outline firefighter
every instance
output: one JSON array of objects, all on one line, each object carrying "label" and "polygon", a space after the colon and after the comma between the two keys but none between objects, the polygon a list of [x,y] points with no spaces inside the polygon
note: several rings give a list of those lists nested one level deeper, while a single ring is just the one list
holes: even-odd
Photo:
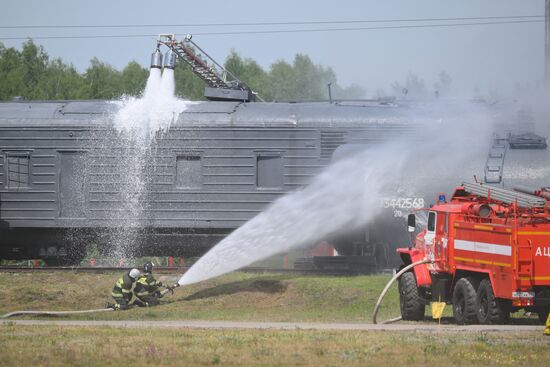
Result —
[{"label": "firefighter", "polygon": [[120,277],[115,284],[112,291],[112,295],[115,301],[115,304],[107,303],[107,308],[112,308],[116,310],[124,310],[129,308],[129,303],[132,298],[132,287],[134,283],[138,279],[140,275],[140,271],[134,267],[127,273]]},{"label": "firefighter", "polygon": [[[144,271],[138,279],[135,287],[134,292],[137,298],[133,304],[141,307],[157,306],[160,302],[159,300],[162,296],[160,289],[163,285],[162,282],[156,280],[152,274],[154,263],[149,262],[144,265],[143,270]],[[172,287],[165,287],[172,292],[173,292]]]},{"label": "firefighter", "polygon": [[550,336],[550,314],[549,312],[546,322],[546,326],[544,331],[544,335],[549,336]]}]

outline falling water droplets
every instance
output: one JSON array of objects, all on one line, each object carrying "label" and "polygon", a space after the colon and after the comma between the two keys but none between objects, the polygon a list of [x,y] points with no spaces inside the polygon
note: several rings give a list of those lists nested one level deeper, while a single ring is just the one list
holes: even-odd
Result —
[{"label": "falling water droplets", "polygon": [[152,152],[158,145],[157,136],[159,132],[167,132],[170,126],[178,117],[192,102],[182,100],[175,97],[174,71],[166,68],[163,73],[157,68],[151,68],[144,93],[141,98],[129,97],[117,102],[121,107],[115,115],[113,121],[115,128],[118,132],[117,149],[120,153],[116,161],[117,169],[120,210],[116,219],[121,224],[111,232],[111,242],[114,246],[114,255],[121,257],[131,256],[140,237],[140,229],[150,226],[148,206],[153,178],[152,172],[155,165]]}]

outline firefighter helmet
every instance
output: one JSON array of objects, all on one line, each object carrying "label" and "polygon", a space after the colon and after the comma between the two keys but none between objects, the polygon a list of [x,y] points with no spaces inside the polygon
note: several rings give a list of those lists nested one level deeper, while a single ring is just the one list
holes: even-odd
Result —
[{"label": "firefighter helmet", "polygon": [[139,270],[135,268],[134,268],[130,270],[128,275],[129,275],[130,278],[137,279],[140,275],[141,274]]},{"label": "firefighter helmet", "polygon": [[154,265],[152,262],[147,262],[144,266],[144,272],[147,273],[151,273],[153,269]]}]

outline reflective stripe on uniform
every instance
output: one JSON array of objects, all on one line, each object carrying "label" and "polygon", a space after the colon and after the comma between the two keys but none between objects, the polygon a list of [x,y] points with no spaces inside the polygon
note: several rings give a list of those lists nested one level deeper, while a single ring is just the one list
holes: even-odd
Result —
[{"label": "reflective stripe on uniform", "polygon": [[149,284],[147,282],[147,278],[142,276],[138,279],[137,283],[142,284],[144,286],[148,286]]},{"label": "reflective stripe on uniform", "polygon": [[153,290],[154,290],[155,284],[156,282],[149,283],[148,281],[149,275],[147,274],[143,274],[138,278],[136,286],[137,287],[133,290],[135,291],[137,296],[139,297],[143,297],[150,296]]}]

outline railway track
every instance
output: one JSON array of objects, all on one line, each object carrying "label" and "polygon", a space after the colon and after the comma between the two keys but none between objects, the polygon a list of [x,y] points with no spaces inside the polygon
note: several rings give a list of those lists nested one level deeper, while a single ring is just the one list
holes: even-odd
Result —
[{"label": "railway track", "polygon": [[[133,267],[83,267],[77,266],[73,267],[67,266],[46,266],[40,267],[18,266],[0,266],[0,273],[22,273],[45,272],[70,272],[95,273],[118,272],[131,270]],[[340,275],[344,276],[349,275],[353,275],[351,271],[341,270],[301,269],[277,268],[255,267],[243,267],[240,271],[252,273],[277,273],[300,274],[323,275]],[[155,273],[165,273],[184,274],[190,267],[169,267],[155,266]]]}]

